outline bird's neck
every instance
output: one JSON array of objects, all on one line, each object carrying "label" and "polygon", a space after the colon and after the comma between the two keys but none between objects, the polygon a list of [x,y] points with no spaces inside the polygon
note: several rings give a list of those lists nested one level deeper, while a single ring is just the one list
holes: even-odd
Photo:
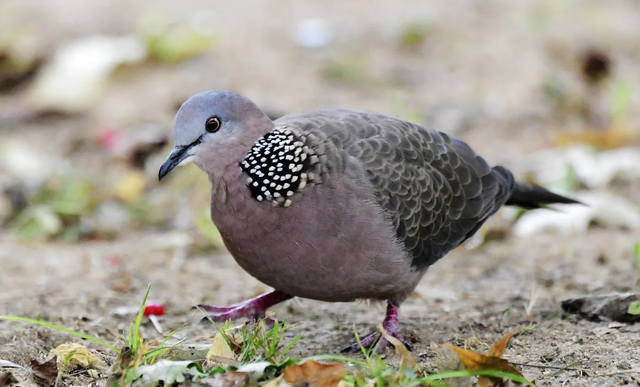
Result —
[{"label": "bird's neck", "polygon": [[227,165],[219,174],[209,174],[209,179],[211,183],[211,198],[213,206],[220,208],[229,204],[230,199],[243,194],[243,186],[246,191],[246,184],[240,180],[242,180],[242,172],[238,161]]},{"label": "bird's neck", "polygon": [[[261,205],[251,197],[246,181],[246,177],[238,164],[229,165],[222,176],[214,177],[210,175],[210,180],[212,185],[211,198],[211,218],[221,234],[228,248],[237,249],[233,251],[239,254],[238,246],[249,244],[251,240],[263,237],[268,230],[274,229],[278,221],[278,213],[269,205]],[[259,223],[253,223],[256,219],[260,219]]]}]

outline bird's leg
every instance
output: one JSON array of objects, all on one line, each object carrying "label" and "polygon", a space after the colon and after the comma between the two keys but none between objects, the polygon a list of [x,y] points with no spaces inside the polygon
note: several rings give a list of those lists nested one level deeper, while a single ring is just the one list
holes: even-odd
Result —
[{"label": "bird's leg", "polygon": [[223,322],[231,319],[248,318],[252,324],[259,318],[264,318],[266,313],[267,309],[279,303],[293,298],[293,296],[277,290],[274,290],[243,302],[225,307],[220,307],[209,305],[198,305],[198,307],[215,314],[203,318],[203,322],[211,320],[215,322]]},{"label": "bird's leg", "polygon": [[[367,349],[375,348],[378,353],[382,352],[388,344],[388,340],[381,336],[380,332],[375,332],[362,338],[360,343],[355,343],[342,349],[341,352],[348,353],[359,352],[361,346]],[[401,333],[398,318],[398,314],[399,304],[391,302],[389,302],[387,306],[386,316],[382,323],[383,327],[388,334],[400,340],[410,349],[410,346],[404,342]]]}]

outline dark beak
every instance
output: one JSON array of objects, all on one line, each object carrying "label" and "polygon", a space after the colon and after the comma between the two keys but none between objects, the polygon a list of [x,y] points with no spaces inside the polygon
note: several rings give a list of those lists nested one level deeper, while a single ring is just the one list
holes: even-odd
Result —
[{"label": "dark beak", "polygon": [[189,156],[188,150],[193,144],[188,145],[175,146],[166,160],[160,168],[158,177],[160,181],[164,176],[165,176],[172,170],[181,162]]}]

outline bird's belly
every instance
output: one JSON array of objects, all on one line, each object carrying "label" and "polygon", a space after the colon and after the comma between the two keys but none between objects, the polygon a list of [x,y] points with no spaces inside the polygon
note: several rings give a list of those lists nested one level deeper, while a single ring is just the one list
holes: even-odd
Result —
[{"label": "bird's belly", "polygon": [[[375,201],[358,196],[357,192],[326,187],[319,185],[308,190],[305,194],[294,198],[292,205],[286,208],[262,206],[260,215],[250,227],[238,225],[234,228],[224,224],[218,225],[229,250],[240,266],[257,279],[274,288],[295,296],[325,301],[350,301],[363,298],[380,299],[401,298],[412,291],[422,274],[410,267],[410,260],[397,242],[392,228]],[[244,222],[254,222],[249,216]]]}]

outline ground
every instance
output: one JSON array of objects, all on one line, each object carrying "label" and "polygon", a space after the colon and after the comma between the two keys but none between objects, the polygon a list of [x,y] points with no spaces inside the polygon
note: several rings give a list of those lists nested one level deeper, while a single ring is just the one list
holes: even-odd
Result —
[{"label": "ground", "polygon": [[[86,2],[71,0],[57,2],[8,0],[8,8],[17,21],[39,20],[42,46],[54,48],[66,39],[98,33],[117,34],[133,32],[140,17],[154,8],[180,21],[196,18],[214,27],[219,40],[211,50],[179,65],[144,64],[118,70],[94,107],[80,115],[22,119],[19,113],[27,101],[27,85],[0,95],[0,133],[5,141],[20,140],[51,158],[62,158],[79,170],[101,167],[107,157],[91,149],[68,154],[70,140],[93,138],[104,127],[136,127],[150,121],[169,134],[174,109],[189,95],[204,89],[232,89],[246,94],[273,115],[313,108],[335,107],[373,110],[420,120],[462,138],[490,162],[512,167],[517,177],[523,177],[522,161],[528,154],[554,145],[553,136],[594,128],[596,120],[556,108],[543,91],[550,77],[563,80],[572,94],[589,99],[579,71],[579,54],[591,46],[606,51],[614,65],[614,78],[633,86],[627,126],[639,130],[640,75],[637,71],[640,24],[636,2],[545,1],[429,2],[288,2],[275,5],[263,1],[134,3],[113,1]],[[587,232],[562,235],[551,231],[520,239],[509,231],[511,224],[500,211],[483,229],[500,230],[502,237],[475,248],[461,246],[431,268],[399,314],[420,365],[435,370],[436,354],[432,345],[450,342],[482,352],[510,330],[522,333],[512,339],[506,357],[539,386],[590,386],[637,385],[640,380],[640,341],[635,324],[606,329],[610,323],[585,321],[561,312],[560,301],[575,296],[637,290],[638,273],[633,267],[633,245],[640,240],[637,230],[593,224]],[[157,227],[130,228],[111,239],[72,242],[54,241],[21,243],[9,231],[0,235],[0,313],[40,318],[113,341],[120,338],[133,317],[111,314],[114,307],[138,307],[148,284],[152,284],[151,299],[164,303],[168,314],[160,319],[164,328],[181,328],[180,334],[192,341],[212,336],[212,327],[196,323],[201,315],[190,306],[202,302],[225,304],[239,301],[269,289],[242,271],[225,251],[184,243],[197,233],[191,226],[177,230],[173,222]],[[385,306],[373,303],[335,304],[295,299],[273,310],[294,325],[291,332],[303,334],[291,355],[298,356],[333,353],[352,340],[354,328],[362,334],[371,332],[382,318]],[[0,321],[0,357],[25,366],[70,337],[47,328]],[[290,36],[297,20],[313,16],[328,21],[334,40],[324,48],[298,48]],[[399,47],[403,29],[414,22],[424,26],[424,35],[416,46]],[[640,202],[637,184],[621,182],[610,189],[636,203]],[[152,178],[164,155],[150,157],[145,173]],[[142,332],[149,338],[157,335],[148,322]],[[196,199],[206,203],[206,184]],[[345,77],[330,72],[336,69],[354,73]],[[13,373],[24,379],[26,370]],[[153,182],[155,190],[166,189]]]}]

